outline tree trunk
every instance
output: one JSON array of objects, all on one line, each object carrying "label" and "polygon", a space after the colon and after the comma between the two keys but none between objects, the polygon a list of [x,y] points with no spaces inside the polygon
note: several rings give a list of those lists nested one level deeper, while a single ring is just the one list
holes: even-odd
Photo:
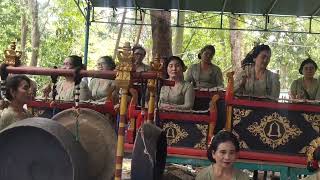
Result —
[{"label": "tree trunk", "polygon": [[153,45],[152,52],[152,56],[155,57],[156,55],[168,57],[172,55],[172,34],[170,25],[171,17],[171,13],[167,11],[159,11],[151,10],[151,14],[152,34]]},{"label": "tree trunk", "polygon": [[[183,45],[183,40],[184,28],[182,27],[177,27],[176,30],[176,34],[173,49],[174,47],[174,53],[172,54],[180,56],[181,58],[182,54],[181,56]],[[183,25],[185,21],[185,13],[183,12],[179,12],[179,25]]]},{"label": "tree trunk", "polygon": [[20,0],[21,8],[21,49],[22,53],[21,60],[22,64],[24,64],[26,60],[26,51],[25,53],[27,37],[28,29],[27,17],[27,13],[28,1],[26,0]]},{"label": "tree trunk", "polygon": [[[143,27],[143,25],[141,25],[138,27],[135,43],[135,45],[139,44],[139,39],[140,41],[141,34]],[[141,19],[141,24],[143,24],[144,23],[145,13],[143,13]]]},{"label": "tree trunk", "polygon": [[[233,69],[234,70],[236,75],[240,70],[241,72],[241,61],[243,57],[242,56],[241,47],[242,49],[242,32],[237,30],[231,30],[230,33],[231,54],[231,56]],[[230,19],[229,17],[230,27],[232,29],[238,28],[238,21],[234,18],[231,17]]]},{"label": "tree trunk", "polygon": [[123,27],[125,21],[127,10],[126,8],[123,13],[123,14],[119,30],[116,43],[114,51],[113,58],[114,60],[116,57],[116,56],[119,46],[122,33]]},{"label": "tree trunk", "polygon": [[31,57],[30,66],[37,66],[39,53],[40,39],[39,22],[38,24],[39,17],[38,19],[39,3],[36,1],[38,0],[29,0],[29,4],[32,20],[32,33],[31,37],[32,49],[32,53]]}]

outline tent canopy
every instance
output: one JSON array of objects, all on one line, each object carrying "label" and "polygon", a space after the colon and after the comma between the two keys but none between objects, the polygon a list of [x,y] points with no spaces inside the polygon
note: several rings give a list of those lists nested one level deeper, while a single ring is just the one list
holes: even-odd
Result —
[{"label": "tent canopy", "polygon": [[225,12],[233,13],[237,14],[241,14],[274,15],[304,16],[307,17],[316,16],[320,16],[320,0],[89,0],[94,7],[100,7],[123,8],[131,8],[158,9],[170,10],[172,9],[187,10],[200,12],[204,11]]}]

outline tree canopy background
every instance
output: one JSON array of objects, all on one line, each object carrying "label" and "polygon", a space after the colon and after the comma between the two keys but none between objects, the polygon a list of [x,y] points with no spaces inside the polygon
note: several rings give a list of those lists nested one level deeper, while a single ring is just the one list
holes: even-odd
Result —
[{"label": "tree canopy background", "polygon": [[[0,3],[0,55],[3,56],[3,50],[6,50],[11,41],[18,41],[18,49],[21,48],[22,14],[26,14],[28,32],[26,38],[26,46],[24,50],[26,52],[25,65],[30,64],[32,51],[34,51],[32,44],[33,37],[31,32],[33,19],[31,19],[32,8],[29,3],[38,3],[38,15],[40,39],[40,44],[38,49],[37,66],[46,67],[61,66],[63,61],[66,56],[74,54],[83,56],[84,46],[85,26],[85,22],[84,18],[73,1],[57,0],[2,0]],[[298,70],[300,63],[309,56],[318,63],[320,58],[319,44],[320,42],[320,35],[314,34],[307,34],[276,32],[241,31],[241,36],[234,41],[240,42],[240,55],[236,55],[239,62],[253,47],[256,43],[262,43],[270,45],[272,49],[272,55],[269,69],[280,74],[281,88],[288,89],[292,81],[300,77]],[[188,28],[183,29],[182,38],[179,34],[179,28],[172,26],[172,42],[178,41],[183,43],[172,43],[173,49],[177,49],[180,44],[180,53],[175,55],[181,56],[186,63],[188,65],[198,62],[197,54],[202,47],[208,44],[213,44],[216,49],[216,54],[213,59],[213,63],[217,64],[224,72],[236,70],[232,58],[234,51],[231,46],[231,33],[234,31],[223,30]],[[90,29],[88,69],[94,69],[96,60],[101,56],[109,55],[113,56],[120,26],[119,24],[112,24],[92,23]],[[209,27],[214,26],[219,26],[221,21],[220,16],[203,13],[185,13],[183,21],[184,25]],[[268,26],[276,28],[283,28],[294,31],[301,30],[309,30],[308,21],[295,17],[271,17]],[[223,26],[227,28],[231,26],[231,21],[235,19],[239,22],[235,26],[248,28],[257,26],[263,27],[265,22],[264,17],[242,15],[244,16],[232,16],[223,18]],[[147,52],[146,63],[152,59],[152,43],[151,26],[143,26],[140,37],[139,43],[146,48]],[[97,9],[95,13],[97,17],[102,17],[106,20],[111,22],[120,21],[124,12],[121,8],[116,11],[109,9]],[[125,41],[135,42],[140,27],[136,25],[124,25],[120,41],[120,47]],[[40,87],[49,80],[49,78],[41,77],[34,77]],[[151,24],[150,12],[146,11],[144,23]],[[320,32],[320,26],[319,19],[316,19],[312,27]],[[176,14],[172,12],[171,19],[173,25],[177,20]],[[134,17],[134,12],[127,12],[126,18]]]}]

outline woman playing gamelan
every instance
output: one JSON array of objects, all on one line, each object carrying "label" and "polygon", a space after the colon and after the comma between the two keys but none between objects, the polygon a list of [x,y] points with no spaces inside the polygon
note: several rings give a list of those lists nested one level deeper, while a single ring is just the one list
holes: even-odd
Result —
[{"label": "woman playing gamelan", "polygon": [[182,59],[176,56],[171,56],[168,60],[167,68],[167,72],[170,80],[175,82],[175,85],[172,87],[168,86],[164,86],[161,88],[160,97],[160,108],[167,109],[180,109],[184,110],[188,109],[192,109],[194,102],[195,95],[194,92],[193,85],[188,82],[184,81],[183,74],[183,73],[186,69],[186,67],[183,62]]}]

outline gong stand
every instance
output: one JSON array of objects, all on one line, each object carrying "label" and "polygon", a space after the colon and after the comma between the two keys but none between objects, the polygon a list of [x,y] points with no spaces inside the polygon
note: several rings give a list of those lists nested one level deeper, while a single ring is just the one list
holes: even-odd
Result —
[{"label": "gong stand", "polygon": [[209,126],[207,142],[209,145],[211,141],[212,136],[213,138],[213,134],[215,127],[215,120],[219,118],[217,116],[218,112],[217,105],[218,102],[217,102],[220,98],[221,97],[217,94],[216,94],[211,98],[210,107],[210,116],[211,120],[209,122]]},{"label": "gong stand", "polygon": [[[227,87],[225,98],[226,102],[226,104],[232,100],[234,95],[234,80],[233,78],[234,72],[231,72],[227,73],[228,82]],[[231,131],[232,117],[232,107],[231,105],[227,105],[226,119],[226,123],[225,128],[227,131]]]},{"label": "gong stand", "polygon": [[[126,138],[126,142],[133,143],[134,143],[134,140],[136,132],[136,116],[135,112],[139,99],[139,95],[135,94],[131,94],[131,100],[128,109],[128,114],[129,124]],[[141,111],[140,112],[142,116],[144,112],[144,107],[145,103],[144,98],[145,100],[145,90],[144,86],[145,86],[144,80],[142,77],[140,80],[140,89],[139,87],[141,97],[140,98]]]},{"label": "gong stand", "polygon": [[[75,70],[69,69],[55,69],[51,68],[35,67],[13,67],[9,66],[11,67],[6,67],[5,70],[7,73],[18,74],[40,75],[50,76],[53,75],[62,76],[73,77],[74,71]],[[90,77],[97,78],[114,80],[116,76],[117,72],[115,71],[108,70],[104,71],[86,70],[80,70],[79,75],[82,77]],[[132,72],[131,76],[132,76],[131,82],[140,82],[141,77],[142,78],[147,79],[155,79],[157,78],[157,74],[153,72],[141,72],[143,73]],[[174,86],[174,81],[164,80],[164,85],[169,86]],[[2,71],[0,67],[0,69],[0,74]]]},{"label": "gong stand", "polygon": [[[51,80],[53,85],[52,88],[52,100],[55,101],[57,93],[56,86],[57,88],[56,83],[57,85],[58,75],[51,75]],[[57,66],[52,67],[55,69],[57,69]]]},{"label": "gong stand", "polygon": [[155,72],[156,73],[158,77],[157,79],[149,79],[147,85],[149,93],[148,110],[148,115],[147,122],[150,123],[154,123],[155,102],[155,96],[157,88],[158,80],[157,80],[158,78],[162,78],[162,74],[163,70],[162,69],[163,65],[160,61],[160,57],[158,53],[156,56],[150,64],[151,68],[151,72]]},{"label": "gong stand", "polygon": [[74,104],[75,102],[74,112],[76,121],[75,125],[77,126],[75,128],[76,132],[75,133],[76,139],[78,142],[80,138],[79,129],[79,118],[78,118],[80,114],[79,104],[80,98],[80,85],[82,77],[80,75],[80,68],[76,68],[74,72],[74,82],[75,89]]},{"label": "gong stand", "polygon": [[[83,70],[79,70],[77,73],[79,77],[89,77],[107,79],[115,79],[117,84],[121,89],[122,94],[121,98],[120,107],[120,119],[118,133],[118,138],[116,158],[116,166],[115,179],[119,180],[121,179],[122,165],[124,146],[125,121],[125,117],[127,109],[127,101],[128,89],[130,85],[134,82],[139,82],[141,78],[148,79],[154,79],[158,78],[158,74],[154,72],[140,72],[142,73],[133,72],[132,64],[132,53],[130,45],[129,46],[125,46],[119,49],[118,54],[118,58],[120,62],[116,69],[118,71],[105,71]],[[67,69],[55,69],[51,68],[31,67],[6,67],[6,66],[2,69],[0,69],[0,74],[5,73],[21,74],[40,75],[52,76],[54,75],[59,76],[63,76],[74,77],[75,70]],[[163,80],[164,84],[168,86],[173,86],[175,82],[167,80]]]},{"label": "gong stand", "polygon": [[[56,89],[57,85],[58,75],[51,75],[51,80],[53,85],[52,86],[52,103],[51,101],[50,105],[53,109],[52,114],[53,117],[55,114],[56,109],[55,102],[57,94],[57,90]],[[57,66],[52,67],[55,69],[57,69]]]},{"label": "gong stand", "polygon": [[119,61],[120,62],[116,68],[117,72],[116,77],[116,83],[118,87],[119,87],[121,92],[120,109],[120,117],[118,129],[118,133],[117,146],[116,157],[115,180],[121,180],[122,170],[122,166],[124,151],[124,142],[125,128],[126,122],[127,100],[129,87],[132,82],[131,83],[132,77],[132,72],[134,71],[133,64],[133,54],[131,48],[130,43],[126,42],[124,46],[125,47],[122,47],[118,48],[117,57]]},{"label": "gong stand", "polygon": [[[73,77],[74,71],[75,70],[69,69],[55,69],[51,68],[35,67],[13,67],[9,66],[11,67],[6,67],[6,70],[8,73],[17,74],[42,75],[48,76],[55,75],[69,77]],[[115,71],[108,70],[104,71],[86,70],[80,70],[79,75],[82,77],[90,77],[97,78],[114,80],[116,76],[117,72]],[[132,77],[131,81],[132,83],[136,82],[140,82],[141,77],[142,78],[147,79],[155,79],[157,78],[157,74],[153,72],[144,72],[138,73],[133,71],[131,75]],[[169,86],[174,86],[174,81],[164,80],[164,85]],[[0,71],[2,71],[1,68]]]},{"label": "gong stand", "polygon": [[[141,96],[140,99],[141,109],[141,113],[140,111],[142,123],[144,123],[146,120],[146,108],[145,104],[146,100],[146,96],[147,84],[146,86],[147,81],[145,79],[141,78],[141,83],[140,92]],[[142,73],[141,71],[140,73]]]},{"label": "gong stand", "polygon": [[155,99],[155,106],[154,115],[155,113],[154,117],[154,121],[156,125],[156,126],[161,127],[162,127],[162,125],[160,119],[158,118],[159,116],[159,109],[160,97],[161,89],[163,85],[163,79],[158,79],[157,82],[156,94]]},{"label": "gong stand", "polygon": [[8,65],[6,64],[2,64],[0,67],[0,71],[1,81],[0,85],[1,95],[0,93],[1,97],[0,98],[3,100],[7,98],[5,97],[6,91],[6,80],[8,76],[8,72],[7,69]]}]

